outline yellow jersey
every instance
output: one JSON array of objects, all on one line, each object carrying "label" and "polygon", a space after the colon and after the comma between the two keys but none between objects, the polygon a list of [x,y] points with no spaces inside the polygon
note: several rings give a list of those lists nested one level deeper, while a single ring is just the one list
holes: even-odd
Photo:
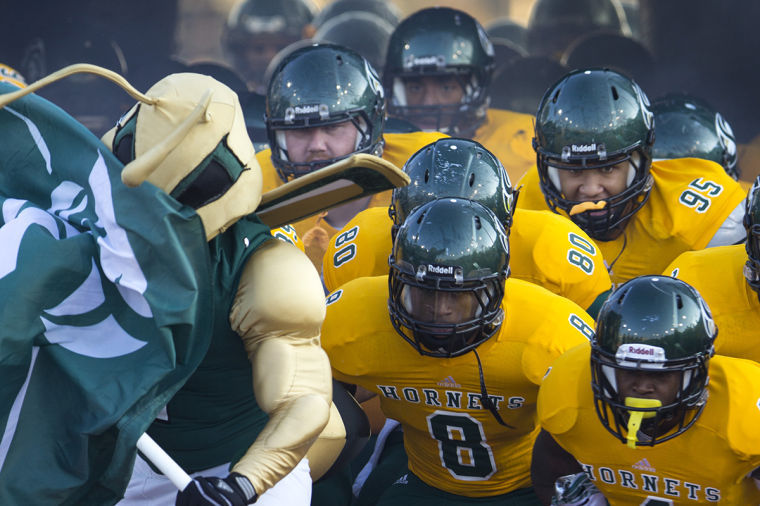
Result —
[{"label": "yellow jersey", "polygon": [[529,169],[536,163],[536,154],[532,146],[535,119],[533,115],[498,109],[488,109],[485,123],[477,130],[473,139],[481,144],[499,159],[506,169],[512,183],[518,180]]},{"label": "yellow jersey", "polygon": [[[292,225],[303,243],[305,252],[320,273],[322,268],[322,259],[329,240],[338,230],[327,221],[329,211],[324,211],[300,221]],[[382,158],[401,168],[411,156],[424,146],[447,136],[438,132],[413,132],[411,133],[398,133],[384,134],[385,144]],[[271,161],[271,149],[266,149],[256,153],[257,161],[261,167],[263,183],[261,192],[267,192],[284,184]],[[389,207],[391,196],[391,191],[387,191],[372,196],[367,207]]]},{"label": "yellow jersey", "polygon": [[538,413],[541,427],[551,434],[559,445],[574,456],[612,505],[694,504],[716,502],[733,505],[760,504],[760,492],[748,474],[760,465],[760,364],[747,360],[718,356],[713,357],[709,364],[708,400],[702,413],[692,426],[680,435],[652,447],[629,448],[605,429],[596,413],[591,384],[590,347],[583,346],[569,351],[557,360],[541,385],[538,401]]},{"label": "yellow jersey", "polygon": [[356,278],[331,294],[327,300],[327,314],[322,330],[322,344],[329,356],[335,379],[356,385],[378,394],[383,412],[402,424],[410,470],[427,484],[453,494],[471,497],[493,496],[530,486],[530,465],[532,446],[538,431],[535,408],[538,386],[554,359],[570,348],[587,342],[593,334],[593,321],[579,306],[540,287],[518,280],[508,280],[503,305],[505,320],[497,334],[477,347],[486,389],[507,427],[500,425],[490,411],[482,407],[479,368],[474,352],[451,358],[439,358],[421,355],[396,332],[388,317],[388,276]]},{"label": "yellow jersey", "polygon": [[285,225],[271,230],[271,235],[276,238],[283,241],[294,245],[300,249],[301,251],[305,252],[305,247],[303,242],[292,225]]},{"label": "yellow jersey", "polygon": [[743,269],[747,259],[746,247],[743,244],[711,248],[704,250],[684,253],[675,259],[662,274],[681,279],[695,288],[703,297],[709,306],[718,329],[718,334],[715,341],[716,354],[749,359],[760,362],[760,341],[757,337],[757,331],[760,327],[760,301],[757,293],[748,284],[743,274]]},{"label": "yellow jersey", "polygon": [[[589,308],[599,295],[611,288],[611,282],[598,247],[577,225],[551,212],[541,211],[518,210],[515,214],[510,234],[510,268],[512,277],[537,284],[554,293],[570,299],[585,309]],[[391,230],[392,222],[386,209],[372,208],[358,213],[330,242],[323,259],[323,273],[325,285],[330,292],[354,278],[388,274],[388,258],[392,249]]]},{"label": "yellow jersey", "polygon": [[[611,241],[597,241],[609,271],[613,283],[617,285],[639,275],[662,273],[666,266],[682,252],[704,249],[731,213],[746,197],[745,191],[717,163],[699,159],[689,158],[657,161],[651,164],[651,171],[654,181],[649,198],[642,208],[632,216],[621,236]],[[538,171],[535,166],[518,182],[522,187],[517,203],[517,208],[545,210],[549,209],[540,187]],[[564,211],[559,211],[565,217]]]}]

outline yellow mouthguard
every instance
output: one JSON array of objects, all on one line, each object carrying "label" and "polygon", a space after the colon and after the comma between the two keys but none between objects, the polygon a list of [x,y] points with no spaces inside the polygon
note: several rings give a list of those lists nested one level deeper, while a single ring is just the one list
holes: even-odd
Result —
[{"label": "yellow mouthguard", "polygon": [[600,210],[605,208],[607,203],[606,201],[602,200],[603,201],[594,202],[588,201],[577,204],[570,209],[569,214],[571,216],[584,212],[588,210]]},{"label": "yellow mouthguard", "polygon": [[[636,449],[637,435],[643,419],[651,418],[655,416],[657,412],[629,411],[629,419],[627,429],[627,446]],[[625,397],[625,406],[632,408],[657,408],[662,406],[661,401],[656,399],[647,399],[643,398]]]}]

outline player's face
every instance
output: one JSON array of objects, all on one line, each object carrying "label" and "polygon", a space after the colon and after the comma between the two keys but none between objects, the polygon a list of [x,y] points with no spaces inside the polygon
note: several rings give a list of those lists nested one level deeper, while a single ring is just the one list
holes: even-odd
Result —
[{"label": "player's face", "polygon": [[681,386],[682,373],[678,371],[637,371],[616,369],[616,378],[621,399],[628,397],[651,399],[657,399],[665,406],[673,403],[677,400],[677,396]]},{"label": "player's face", "polygon": [[288,37],[272,34],[263,34],[261,35],[253,35],[243,43],[239,44],[235,62],[236,68],[248,81],[250,86],[266,84],[261,82],[268,65],[278,52],[289,44],[296,41],[292,37]]},{"label": "player's face", "polygon": [[569,200],[584,202],[589,201],[597,201],[615,196],[626,189],[629,166],[629,162],[625,161],[605,168],[580,170],[564,169],[557,169],[562,193]]},{"label": "player's face", "polygon": [[455,324],[470,320],[474,318],[479,308],[479,304],[473,292],[449,292],[434,290],[411,286],[407,286],[403,289],[408,292],[403,297],[407,312],[422,323],[447,324]]},{"label": "player's face", "polygon": [[431,106],[456,104],[460,103],[464,95],[464,91],[458,79],[452,76],[424,76],[426,77],[405,78],[404,83],[407,104],[411,106],[418,106],[422,105]]},{"label": "player's face", "polygon": [[347,121],[339,123],[308,128],[284,130],[286,147],[290,162],[301,163],[325,160],[347,156],[355,150],[357,139],[359,132],[351,121]]}]

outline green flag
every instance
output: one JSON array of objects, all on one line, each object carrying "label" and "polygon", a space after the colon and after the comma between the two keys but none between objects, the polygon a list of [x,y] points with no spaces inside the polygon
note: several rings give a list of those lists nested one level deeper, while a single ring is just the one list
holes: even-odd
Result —
[{"label": "green flag", "polygon": [[[137,439],[195,368],[209,347],[210,321],[203,314],[211,312],[209,251],[198,215],[150,184],[128,189],[120,181],[121,164],[96,137],[60,109],[34,94],[0,109],[0,341],[0,504],[113,504],[121,497],[131,473]],[[0,94],[14,91],[14,86],[0,83]]]}]

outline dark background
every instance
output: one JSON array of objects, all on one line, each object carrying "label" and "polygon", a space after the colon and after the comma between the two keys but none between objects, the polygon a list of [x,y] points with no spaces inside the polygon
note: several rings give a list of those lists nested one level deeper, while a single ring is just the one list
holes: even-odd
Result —
[{"label": "dark background", "polygon": [[[729,120],[741,144],[760,134],[760,66],[757,61],[760,50],[760,2],[753,0],[640,0],[641,38],[656,57],[658,70],[644,89],[652,97],[671,91],[688,92],[705,98]],[[85,0],[51,1],[30,0],[6,5],[0,25],[0,60],[21,71],[30,82],[73,61],[90,61],[124,72],[118,57],[114,56],[113,41],[120,48],[127,66],[125,74],[143,91],[151,83],[172,70],[170,57],[175,53],[174,36],[178,10],[177,0],[134,0],[118,2]],[[71,92],[64,86],[48,94]]]}]

